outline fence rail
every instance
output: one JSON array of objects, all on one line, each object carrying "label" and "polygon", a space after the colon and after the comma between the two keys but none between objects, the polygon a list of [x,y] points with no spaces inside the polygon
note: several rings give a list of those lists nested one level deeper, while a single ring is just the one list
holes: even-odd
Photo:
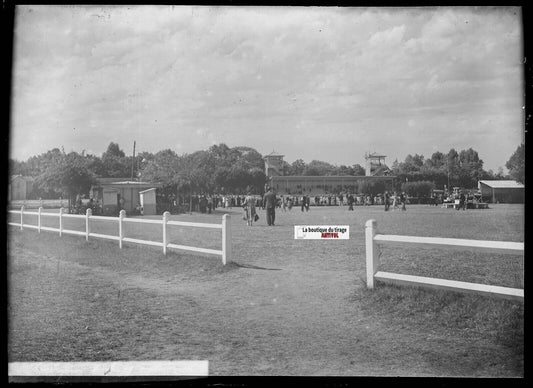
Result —
[{"label": "fence rail", "polygon": [[[29,212],[24,210],[24,206],[19,210],[8,210],[8,213],[20,215],[20,223],[8,222],[8,225],[19,227],[21,231],[25,228],[33,229],[37,229],[39,233],[43,230],[45,231],[58,232],[61,237],[63,233],[75,235],[85,236],[87,241],[90,237],[114,240],[119,241],[119,246],[121,250],[124,242],[161,247],[163,248],[163,253],[166,255],[168,248],[218,255],[221,257],[224,266],[231,255],[231,242],[230,217],[228,214],[223,215],[221,224],[203,223],[176,221],[169,221],[170,212],[165,212],[161,220],[127,218],[124,209],[120,212],[119,217],[113,217],[93,216],[91,209],[87,209],[86,215],[65,214],[62,207],[58,213],[43,213],[41,207],[35,212]],[[174,244],[168,242],[168,225],[173,226],[197,227],[201,228],[222,229],[222,234],[221,250]],[[125,237],[123,223],[133,223],[158,224],[162,226],[162,242]],[[91,220],[100,220],[113,222],[117,222],[119,226],[119,235],[117,236],[91,232]],[[63,228],[63,218],[76,218],[85,220],[85,231],[70,230]],[[44,227],[41,222],[43,217],[52,217],[59,218],[59,228],[49,227]],[[37,216],[37,225],[25,224],[24,219],[25,215]]]},{"label": "fence rail", "polygon": [[365,225],[366,261],[367,288],[374,289],[376,280],[385,283],[404,285],[410,285],[464,292],[486,295],[492,295],[508,299],[523,300],[524,296],[524,289],[519,289],[456,281],[434,278],[415,276],[379,271],[380,261],[376,243],[385,243],[422,246],[438,246],[462,250],[470,249],[503,253],[519,254],[524,252],[524,243],[497,241],[474,240],[446,238],[389,235],[377,234],[377,224],[375,220],[368,220]]}]

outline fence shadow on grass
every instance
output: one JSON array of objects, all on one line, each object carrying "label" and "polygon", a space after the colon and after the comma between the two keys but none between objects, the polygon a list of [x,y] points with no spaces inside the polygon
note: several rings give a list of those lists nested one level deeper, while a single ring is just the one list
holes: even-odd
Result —
[{"label": "fence shadow on grass", "polygon": [[234,261],[233,260],[233,264],[239,267],[244,268],[256,269],[263,270],[283,270],[280,268],[269,268],[252,265],[245,264],[241,264]]}]

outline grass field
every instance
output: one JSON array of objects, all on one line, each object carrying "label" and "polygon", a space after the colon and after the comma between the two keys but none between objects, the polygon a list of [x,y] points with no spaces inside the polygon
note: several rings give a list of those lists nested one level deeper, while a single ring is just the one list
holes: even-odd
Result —
[{"label": "grass field", "polygon": [[[306,214],[295,208],[290,212],[277,212],[276,227],[266,227],[264,211],[258,211],[261,218],[252,228],[246,226],[240,209],[230,209],[233,237],[233,256],[225,267],[219,257],[172,251],[165,257],[159,248],[127,244],[120,250],[117,242],[68,236],[9,227],[8,243],[9,317],[8,361],[175,360],[209,359],[211,375],[430,376],[523,377],[523,303],[448,292],[381,286],[372,291],[365,289],[364,224],[370,218],[376,219],[380,233],[512,241],[524,241],[524,211],[521,205],[491,205],[491,209],[460,211],[414,204],[405,212],[384,212],[382,207],[357,207],[349,213],[347,207],[313,208]],[[524,287],[524,256],[382,246],[382,270],[520,288]],[[293,225],[330,225],[350,225],[350,240],[293,240]],[[220,249],[220,231],[194,231],[176,227],[170,229],[170,242]],[[126,236],[162,241],[158,225],[127,224]],[[219,209],[214,215],[174,215],[170,219],[219,223],[223,213]],[[93,231],[116,234],[116,223],[100,223]],[[65,227],[83,230],[84,220],[69,220]],[[48,219],[43,225],[57,223],[57,219]]]}]

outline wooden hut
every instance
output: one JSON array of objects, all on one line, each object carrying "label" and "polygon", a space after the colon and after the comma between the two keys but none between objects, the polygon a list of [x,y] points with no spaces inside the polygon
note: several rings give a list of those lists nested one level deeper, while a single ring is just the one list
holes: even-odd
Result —
[{"label": "wooden hut", "polygon": [[478,188],[481,192],[482,200],[494,203],[524,203],[525,195],[525,186],[517,181],[511,180],[481,180],[478,184]]},{"label": "wooden hut", "polygon": [[128,180],[128,178],[99,178],[97,184],[92,186],[90,192],[91,197],[100,204],[103,215],[117,215],[121,208],[125,210],[127,214],[136,214],[141,204],[140,196],[140,192],[145,190],[157,188],[159,185],[148,182],[141,182]]}]

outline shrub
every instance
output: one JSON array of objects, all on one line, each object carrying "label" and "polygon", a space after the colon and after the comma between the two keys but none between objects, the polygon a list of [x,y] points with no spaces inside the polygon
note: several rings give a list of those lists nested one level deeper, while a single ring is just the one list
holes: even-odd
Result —
[{"label": "shrub", "polygon": [[435,187],[434,183],[429,181],[419,181],[415,182],[407,182],[402,184],[402,191],[406,193],[408,196],[415,197],[429,197],[432,191]]}]

